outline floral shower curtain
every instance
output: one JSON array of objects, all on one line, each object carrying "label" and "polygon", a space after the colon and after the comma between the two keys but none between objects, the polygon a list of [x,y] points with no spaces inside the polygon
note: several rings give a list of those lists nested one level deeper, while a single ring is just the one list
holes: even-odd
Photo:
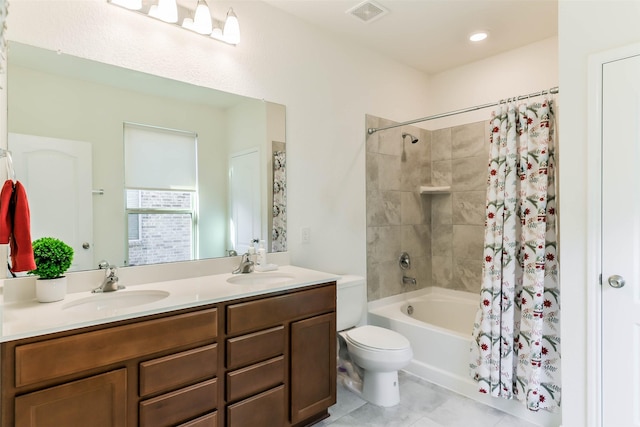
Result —
[{"label": "floral shower curtain", "polygon": [[286,152],[277,150],[273,152],[273,210],[272,245],[271,250],[275,252],[287,251],[286,227]]},{"label": "floral shower curtain", "polygon": [[491,143],[488,179],[483,274],[479,307],[474,325],[471,353],[470,373],[478,383],[480,392],[508,399],[516,398],[524,402],[529,410],[548,409],[552,410],[560,406],[560,306],[557,256],[554,139],[554,102],[545,100],[541,102],[502,104],[493,114],[491,122]]}]

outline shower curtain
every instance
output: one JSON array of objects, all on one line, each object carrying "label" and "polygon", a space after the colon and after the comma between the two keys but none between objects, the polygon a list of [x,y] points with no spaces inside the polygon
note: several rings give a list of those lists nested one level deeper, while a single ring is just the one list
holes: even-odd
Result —
[{"label": "shower curtain", "polygon": [[286,228],[286,155],[285,151],[273,151],[273,200],[272,245],[271,250],[274,252],[280,252],[287,251]]},{"label": "shower curtain", "polygon": [[475,319],[471,349],[470,374],[478,383],[480,392],[508,399],[515,398],[524,402],[529,410],[548,409],[553,410],[560,406],[560,307],[557,254],[554,142],[554,102],[546,99],[540,102],[501,104],[491,117],[491,137],[487,195],[483,271],[479,308]]}]

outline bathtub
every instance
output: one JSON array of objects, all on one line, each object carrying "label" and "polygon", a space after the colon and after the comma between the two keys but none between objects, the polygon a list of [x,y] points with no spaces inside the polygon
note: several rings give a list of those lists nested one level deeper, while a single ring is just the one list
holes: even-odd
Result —
[{"label": "bathtub", "polygon": [[414,355],[413,359],[405,371],[470,398],[541,426],[556,427],[561,424],[560,414],[545,411],[533,412],[529,411],[520,402],[495,398],[479,393],[477,385],[469,376],[469,352],[474,320],[478,306],[479,296],[473,293],[458,291],[435,287],[429,288],[370,302],[368,306],[368,323],[394,330],[405,336],[411,343]]}]

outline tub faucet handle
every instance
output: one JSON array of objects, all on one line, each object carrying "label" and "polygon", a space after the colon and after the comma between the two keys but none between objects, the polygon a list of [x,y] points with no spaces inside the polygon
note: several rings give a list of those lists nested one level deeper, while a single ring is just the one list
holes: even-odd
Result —
[{"label": "tub faucet handle", "polygon": [[411,264],[410,255],[406,252],[402,252],[398,260],[400,268],[403,270],[407,270],[411,268]]}]

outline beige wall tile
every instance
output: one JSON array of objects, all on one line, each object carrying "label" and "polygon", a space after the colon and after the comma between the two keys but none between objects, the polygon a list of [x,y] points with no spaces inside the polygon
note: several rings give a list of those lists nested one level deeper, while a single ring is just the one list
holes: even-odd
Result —
[{"label": "beige wall tile", "polygon": [[367,256],[373,263],[377,263],[385,261],[396,260],[400,250],[401,238],[399,226],[383,226],[379,227],[367,227]]},{"label": "beige wall tile", "polygon": [[486,199],[485,192],[481,191],[476,191],[472,192],[455,192],[452,196],[452,220],[453,224],[462,225],[484,225],[485,221],[485,217]]},{"label": "beige wall tile", "polygon": [[450,160],[452,157],[451,130],[451,128],[446,128],[433,131],[431,135],[431,153],[432,161],[446,160]]},{"label": "beige wall tile", "polygon": [[444,160],[442,161],[434,161],[432,164],[431,184],[435,186],[444,186],[452,184],[452,160]]},{"label": "beige wall tile", "polygon": [[417,260],[418,258],[427,256],[431,254],[431,243],[430,226],[426,224],[420,224],[418,225],[403,225],[401,228],[401,241],[400,252],[407,252],[411,256],[412,260]]},{"label": "beige wall tile", "polygon": [[438,194],[436,195],[431,195],[421,196],[424,198],[429,198],[431,202],[431,218],[432,224],[452,224],[452,194]]},{"label": "beige wall tile", "polygon": [[379,190],[379,165],[378,154],[370,152],[367,152],[365,157],[366,165],[366,184],[367,190]]},{"label": "beige wall tile", "polygon": [[473,259],[459,258],[455,258],[453,268],[454,275],[453,280],[455,289],[477,293],[479,294],[481,288],[482,276],[482,262],[481,258]]},{"label": "beige wall tile", "polygon": [[453,279],[452,256],[432,255],[432,282],[433,286],[441,287],[446,288],[451,288]]},{"label": "beige wall tile", "polygon": [[381,190],[401,190],[401,161],[399,156],[383,155],[379,155],[378,160],[378,167],[379,171],[378,176],[379,181],[378,188]]},{"label": "beige wall tile", "polygon": [[484,149],[485,137],[485,122],[483,121],[462,125],[451,128],[452,154],[452,159],[466,158],[464,157],[486,156]]},{"label": "beige wall tile", "polygon": [[453,226],[450,224],[432,224],[432,251],[431,249],[432,256],[446,256],[450,257],[453,256]]},{"label": "beige wall tile", "polygon": [[367,224],[370,226],[401,225],[401,192],[395,191],[385,191],[381,192],[367,193]]},{"label": "beige wall tile", "polygon": [[431,202],[427,197],[423,197],[419,193],[414,191],[415,192],[401,192],[401,223],[405,225],[414,224],[428,224],[431,216],[430,208]]},{"label": "beige wall tile", "polygon": [[484,242],[484,226],[468,225],[453,225],[453,259],[460,258],[481,259],[483,254]]},{"label": "beige wall tile", "polygon": [[485,156],[452,159],[452,191],[474,191],[483,190],[486,188],[487,176],[487,161]]}]

